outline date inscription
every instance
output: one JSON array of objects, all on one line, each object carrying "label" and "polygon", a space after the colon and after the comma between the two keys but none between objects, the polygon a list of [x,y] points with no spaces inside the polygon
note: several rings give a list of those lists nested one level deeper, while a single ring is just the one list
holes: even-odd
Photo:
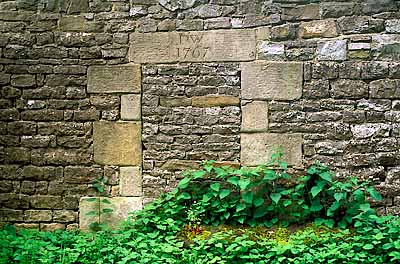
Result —
[{"label": "date inscription", "polygon": [[179,33],[171,46],[170,52],[172,57],[178,60],[185,60],[183,61],[192,60],[196,61],[199,60],[203,60],[209,56],[211,52],[211,47],[207,45],[204,37],[204,33],[196,33],[190,32],[192,33]]}]

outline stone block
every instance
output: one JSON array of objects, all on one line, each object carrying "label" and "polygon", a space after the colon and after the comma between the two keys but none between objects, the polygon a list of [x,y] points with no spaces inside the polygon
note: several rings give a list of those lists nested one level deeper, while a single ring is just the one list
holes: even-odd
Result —
[{"label": "stone block", "polygon": [[65,230],[65,225],[60,223],[55,223],[43,224],[44,223],[40,224],[40,230],[46,232],[53,232],[57,230]]},{"label": "stone block", "polygon": [[303,63],[293,62],[273,62],[258,61],[254,62],[243,63],[241,66],[242,70],[241,74],[242,86],[242,99],[259,99],[263,100],[267,99],[278,100],[292,100],[301,98],[302,94],[303,70]]},{"label": "stone block", "polygon": [[91,212],[98,212],[100,207],[100,198],[96,197],[83,197],[80,199],[79,206],[79,225],[81,230],[89,230],[89,225],[92,223],[100,223],[100,219],[99,214],[94,214],[92,215],[88,213]]},{"label": "stone block", "polygon": [[221,106],[219,107],[230,106],[235,106],[239,105],[240,101],[241,100],[237,97],[231,96],[194,96],[196,97],[192,97],[192,106],[195,107],[216,107]]},{"label": "stone block", "polygon": [[323,61],[341,61],[346,60],[347,56],[347,40],[335,40],[331,41],[328,41],[319,43],[317,49],[317,59]]},{"label": "stone block", "polygon": [[88,21],[82,16],[64,16],[59,19],[58,23],[58,27],[60,31],[73,32],[96,32],[101,31],[102,27],[102,24],[93,22],[92,21]]},{"label": "stone block", "polygon": [[327,20],[325,21],[314,21],[301,23],[300,27],[299,28],[299,36],[302,38],[329,38],[338,36],[337,25],[336,27],[336,22],[332,20]]},{"label": "stone block", "polygon": [[47,222],[52,220],[52,211],[50,210],[26,210],[24,216],[24,221],[27,222]]},{"label": "stone block", "polygon": [[306,5],[300,5],[293,8],[294,7],[285,8],[283,13],[284,19],[293,20],[311,20],[320,19],[320,5],[318,4],[310,4]]},{"label": "stone block", "polygon": [[248,29],[244,30],[219,30],[200,32],[169,32],[147,33],[132,33],[130,36],[131,45],[130,50],[130,61],[137,63],[154,63],[177,62],[200,62],[223,61],[249,61],[255,59],[255,30]]},{"label": "stone block", "polygon": [[242,115],[241,132],[267,131],[268,127],[268,103],[264,101],[254,101],[244,105],[242,105]]},{"label": "stone block", "polygon": [[113,210],[111,213],[103,214],[100,217],[100,224],[107,224],[111,227],[114,228],[118,227],[120,221],[125,220],[128,218],[130,212],[136,211],[142,209],[142,197],[115,197],[108,199],[111,204],[101,203],[100,202],[101,210],[106,208]]},{"label": "stone block", "polygon": [[241,164],[247,166],[262,165],[270,161],[272,154],[276,153],[278,148],[282,148],[284,155],[283,160],[287,162],[290,165],[301,165],[302,159],[302,148],[303,140],[301,135],[297,134],[282,134],[260,133],[241,133]]},{"label": "stone block", "polygon": [[133,120],[137,121],[141,120],[141,96],[132,94],[133,95],[122,95],[121,98],[121,119],[126,120]]},{"label": "stone block", "polygon": [[141,165],[141,124],[133,122],[106,122],[95,122],[93,125],[93,135],[94,155],[94,159],[96,163],[107,165],[136,166]]},{"label": "stone block", "polygon": [[141,196],[142,194],[142,178],[141,171],[140,167],[120,167],[120,178],[119,187],[120,195],[123,196]]},{"label": "stone block", "polygon": [[140,65],[125,65],[123,66],[119,65],[117,66],[93,66],[89,67],[88,72],[88,85],[87,89],[88,93],[140,93],[141,89],[141,72]]}]

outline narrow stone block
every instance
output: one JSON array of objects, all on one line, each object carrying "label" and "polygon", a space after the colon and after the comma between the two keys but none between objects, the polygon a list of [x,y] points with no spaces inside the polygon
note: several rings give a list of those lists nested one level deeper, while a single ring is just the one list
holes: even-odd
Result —
[{"label": "narrow stone block", "polygon": [[111,228],[115,228],[119,226],[120,221],[125,220],[128,218],[130,212],[136,211],[142,209],[142,197],[114,197],[112,198],[107,198],[110,202],[110,204],[104,203],[100,203],[101,210],[106,209],[106,208],[112,210],[112,212],[103,214],[100,215],[100,223],[109,225]]},{"label": "narrow stone block", "polygon": [[137,166],[141,164],[141,124],[133,122],[106,122],[95,122],[93,125],[93,134],[94,156],[95,162],[99,164],[110,165],[133,166]]},{"label": "narrow stone block", "polygon": [[284,153],[283,160],[287,162],[290,165],[300,165],[302,161],[302,146],[303,140],[301,135],[297,134],[282,134],[260,133],[241,133],[241,164],[247,166],[252,166],[265,164],[271,160],[272,154],[277,153],[277,148],[282,148]]},{"label": "narrow stone block", "polygon": [[137,121],[141,120],[141,95],[135,95],[131,94],[133,95],[122,95],[121,98],[121,119],[126,120],[133,120]]},{"label": "narrow stone block", "polygon": [[[100,200],[98,197],[83,197],[80,199],[79,208],[79,225],[81,230],[89,230],[89,227],[91,223],[100,223],[100,218],[98,213],[101,205],[99,204]],[[97,212],[97,213],[92,215],[88,215],[89,212]]]},{"label": "narrow stone block", "polygon": [[177,62],[198,62],[221,61],[249,61],[255,59],[255,30],[249,29],[243,30],[219,30],[199,32],[195,31],[185,32],[168,32],[146,33],[132,33],[130,36],[131,47],[130,48],[130,61],[137,63],[154,63]]},{"label": "narrow stone block", "polygon": [[268,103],[264,101],[254,101],[242,106],[242,118],[241,131],[243,132],[268,131]]},{"label": "narrow stone block", "polygon": [[240,101],[241,100],[237,97],[231,96],[194,96],[196,97],[192,97],[192,106],[197,107],[214,107],[221,106],[219,107],[230,106],[235,106],[239,105]]},{"label": "narrow stone block", "polygon": [[120,167],[120,178],[119,185],[120,195],[123,196],[141,196],[142,194],[142,180],[141,171],[140,167]]},{"label": "narrow stone block", "polygon": [[140,93],[141,89],[141,70],[140,65],[125,65],[123,66],[119,65],[117,66],[93,66],[89,67],[88,72],[88,84],[87,89],[88,93]]},{"label": "narrow stone block", "polygon": [[303,63],[293,62],[275,62],[257,61],[255,62],[242,63],[241,67],[242,69],[241,77],[242,83],[242,99],[281,100],[292,100],[301,98],[302,94],[303,70]]}]

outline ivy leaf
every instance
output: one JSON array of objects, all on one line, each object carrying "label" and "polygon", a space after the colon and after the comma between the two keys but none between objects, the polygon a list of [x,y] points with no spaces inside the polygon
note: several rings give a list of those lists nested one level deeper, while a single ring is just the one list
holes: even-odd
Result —
[{"label": "ivy leaf", "polygon": [[262,205],[263,203],[264,205],[264,199],[260,197],[257,197],[257,198],[253,200],[253,203],[255,207],[258,207]]},{"label": "ivy leaf", "polygon": [[318,175],[324,180],[330,183],[332,183],[332,176],[330,172],[325,172]]},{"label": "ivy leaf", "polygon": [[232,185],[237,186],[239,181],[239,178],[236,176],[232,177],[231,177],[227,179],[227,182],[231,183]]},{"label": "ivy leaf", "polygon": [[363,246],[363,249],[368,250],[370,250],[374,248],[375,247],[371,244],[367,244]]},{"label": "ivy leaf", "polygon": [[193,178],[196,179],[203,178],[203,176],[207,173],[204,171],[195,171],[193,174]]},{"label": "ivy leaf", "polygon": [[203,200],[201,201],[206,202],[210,201],[213,197],[214,196],[210,193],[207,193],[203,195]]},{"label": "ivy leaf", "polygon": [[379,192],[372,187],[368,188],[367,190],[371,197],[372,198],[375,200],[378,200],[379,201],[383,199],[383,198],[380,192]]},{"label": "ivy leaf", "polygon": [[236,212],[239,212],[244,210],[245,208],[246,210],[246,205],[244,204],[238,204],[236,207]]},{"label": "ivy leaf", "polygon": [[271,200],[277,204],[281,198],[281,194],[279,193],[271,193],[270,196]]},{"label": "ivy leaf", "polygon": [[213,183],[215,184],[211,184],[210,187],[213,191],[219,192],[221,184],[219,183]]},{"label": "ivy leaf", "polygon": [[192,179],[188,177],[183,179],[179,182],[178,187],[182,189],[183,189],[187,188],[191,180]]},{"label": "ivy leaf", "polygon": [[313,212],[317,212],[321,210],[322,208],[323,210],[323,206],[320,204],[319,200],[318,202],[312,204],[310,208],[310,211]]},{"label": "ivy leaf", "polygon": [[286,207],[292,204],[292,201],[290,200],[285,200],[283,203],[284,206]]},{"label": "ivy leaf", "polygon": [[246,189],[249,185],[250,184],[250,180],[248,179],[243,179],[239,180],[238,184],[241,190],[242,190]]},{"label": "ivy leaf", "polygon": [[226,197],[230,195],[231,191],[228,189],[223,189],[219,194],[220,199],[224,199]]},{"label": "ivy leaf", "polygon": [[268,213],[268,211],[266,207],[260,207],[256,209],[254,213],[253,218],[260,218],[264,216]]},{"label": "ivy leaf", "polygon": [[316,197],[322,190],[322,187],[318,186],[313,186],[311,190],[312,198]]},{"label": "ivy leaf", "polygon": [[346,198],[345,197],[345,193],[335,193],[334,196],[335,200],[338,202],[342,199]]},{"label": "ivy leaf", "polygon": [[85,200],[89,202],[93,202],[97,201],[97,198],[89,198]]},{"label": "ivy leaf", "polygon": [[109,208],[104,208],[103,210],[102,208],[102,213],[110,213],[114,211],[113,209]]},{"label": "ivy leaf", "polygon": [[186,192],[184,192],[178,196],[177,199],[180,200],[182,199],[187,200],[191,198],[190,194]]},{"label": "ivy leaf", "polygon": [[86,216],[97,216],[98,212],[94,211],[88,211],[90,212],[86,213]]},{"label": "ivy leaf", "polygon": [[111,202],[107,199],[102,199],[102,203],[107,204],[111,204]]},{"label": "ivy leaf", "polygon": [[252,204],[253,202],[253,193],[251,192],[246,192],[243,196],[243,200],[248,204]]}]

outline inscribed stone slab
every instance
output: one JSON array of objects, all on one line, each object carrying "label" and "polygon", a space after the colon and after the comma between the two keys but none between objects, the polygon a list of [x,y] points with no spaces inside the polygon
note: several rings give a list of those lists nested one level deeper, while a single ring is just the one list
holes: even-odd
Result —
[{"label": "inscribed stone slab", "polygon": [[242,63],[241,67],[242,69],[241,75],[242,85],[242,99],[259,99],[263,100],[267,99],[272,100],[292,100],[301,98],[302,94],[303,68],[303,63],[299,62],[277,62],[258,61],[254,62]]},{"label": "inscribed stone slab", "polygon": [[141,124],[133,122],[109,122],[102,121],[93,123],[93,131],[94,159],[97,164],[111,165],[132,166],[137,166],[141,164]]},{"label": "inscribed stone slab", "polygon": [[143,33],[132,33],[130,36],[130,60],[136,63],[154,63],[177,62],[199,62],[222,61],[249,61],[255,59],[255,49],[256,45],[255,36],[255,30],[249,29],[243,29],[239,30],[217,30],[211,31],[171,32]]},{"label": "inscribed stone slab", "polygon": [[117,228],[121,220],[126,220],[128,217],[130,212],[136,211],[142,209],[142,197],[115,197],[111,198],[107,198],[111,204],[100,203],[101,210],[106,209],[110,209],[113,211],[110,213],[100,215],[100,224],[107,224],[113,228]]},{"label": "inscribed stone slab", "polygon": [[93,66],[89,67],[88,72],[88,84],[87,89],[88,93],[140,93],[141,89],[141,70],[140,65],[125,65],[123,66],[119,65],[117,66]]},{"label": "inscribed stone slab", "polygon": [[126,120],[141,120],[141,96],[137,94],[134,94],[130,95],[122,95],[121,98],[121,119]]},{"label": "inscribed stone slab", "polygon": [[290,165],[300,165],[302,160],[302,136],[297,134],[282,134],[260,133],[241,133],[241,164],[248,166],[260,165],[265,164],[270,161],[272,153],[276,153],[277,148],[282,148],[284,153],[283,160],[287,162]]},{"label": "inscribed stone slab", "polygon": [[242,118],[241,131],[245,132],[264,131],[268,130],[268,103],[264,101],[254,101],[242,106]]},{"label": "inscribed stone slab", "polygon": [[120,167],[120,180],[119,185],[120,195],[123,196],[141,196],[142,194],[142,178],[141,171],[140,167]]}]

